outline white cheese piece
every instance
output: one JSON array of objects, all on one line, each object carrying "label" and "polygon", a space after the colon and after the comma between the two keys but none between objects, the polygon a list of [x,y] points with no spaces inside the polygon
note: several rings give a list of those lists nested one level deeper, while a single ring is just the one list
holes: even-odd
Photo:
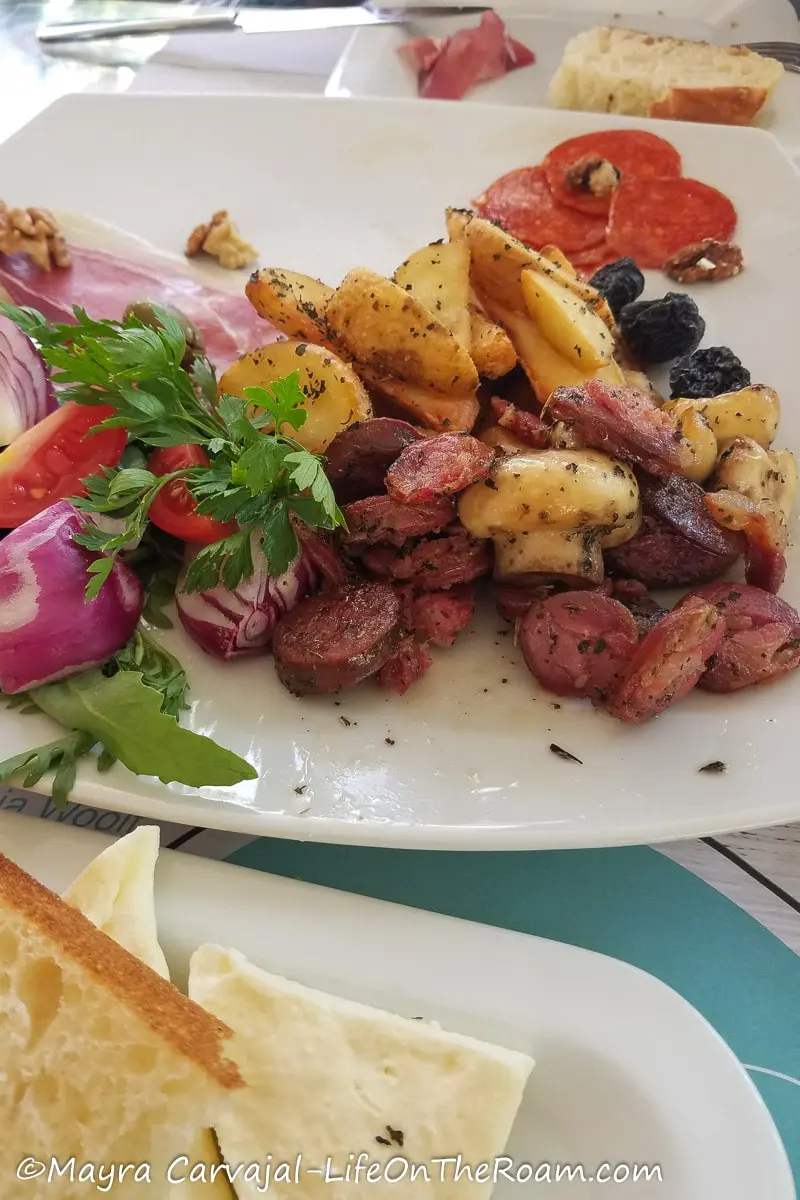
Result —
[{"label": "white cheese piece", "polygon": [[[434,1200],[488,1200],[494,1181],[454,1177],[454,1166],[433,1161],[461,1154],[461,1165],[491,1164],[503,1153],[533,1062],[528,1056],[327,994],[260,970],[236,951],[203,945],[191,958],[189,996],[229,1025],[236,1035],[229,1046],[249,1086],[236,1095],[215,1129],[223,1157],[231,1170],[270,1158],[273,1173],[269,1194],[280,1200],[351,1200],[358,1195],[383,1200],[413,1193]],[[263,1195],[263,1183],[246,1182],[241,1173],[232,1180],[240,1200]],[[363,1163],[376,1164],[371,1181],[354,1173],[360,1152]],[[282,1183],[278,1166],[297,1163],[302,1155],[298,1174]],[[409,1174],[394,1184],[374,1172],[399,1173],[406,1162]],[[411,1182],[411,1163],[427,1166],[429,1182],[421,1171]],[[351,1177],[340,1180],[350,1163]]]},{"label": "white cheese piece", "polygon": [[79,910],[96,926],[163,977],[169,979],[169,970],[158,940],[154,898],[154,872],[159,851],[160,831],[157,826],[139,826],[129,834],[110,845],[89,864],[64,893],[63,899]]}]

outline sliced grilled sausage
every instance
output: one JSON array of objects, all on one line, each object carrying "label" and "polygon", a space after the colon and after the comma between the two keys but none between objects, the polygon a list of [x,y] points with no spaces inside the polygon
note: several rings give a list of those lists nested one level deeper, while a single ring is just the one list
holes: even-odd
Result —
[{"label": "sliced grilled sausage", "polygon": [[470,485],[487,477],[494,459],[494,449],[466,433],[446,433],[426,438],[406,447],[392,465],[386,475],[386,488],[394,499],[407,503],[428,501],[437,497],[454,495]]},{"label": "sliced grilled sausage", "polygon": [[273,651],[277,673],[285,687],[296,695],[330,693],[355,684],[375,673],[391,658],[399,642],[402,630],[401,602],[392,587],[384,583],[368,581],[327,591],[306,600],[286,615],[276,628],[273,640]]},{"label": "sliced grilled sausage", "polygon": [[705,670],[706,664],[718,650],[725,633],[725,620],[714,605],[702,602],[696,606],[670,612],[644,638],[629,663],[619,687],[606,703],[607,711],[627,723],[640,723],[662,712],[673,703],[682,698],[695,686]]},{"label": "sliced grilled sausage", "polygon": [[610,570],[654,588],[693,584],[716,578],[730,569],[740,555],[740,548],[736,545],[725,555],[713,553],[690,541],[656,515],[645,514],[640,529],[633,538],[605,553],[605,560]]},{"label": "sliced grilled sausage", "polygon": [[422,436],[413,426],[402,420],[384,417],[378,417],[354,423],[336,435],[326,451],[326,473],[339,503],[346,504],[384,492],[386,473],[403,449]]},{"label": "sliced grilled sausage", "polygon": [[417,639],[421,642],[444,647],[453,645],[459,635],[468,625],[473,615],[475,604],[474,589],[468,585],[446,591],[430,591],[416,597],[413,602],[412,611],[413,628]]},{"label": "sliced grilled sausage", "polygon": [[464,532],[436,538],[424,539],[414,545],[397,550],[387,546],[373,546],[365,552],[362,559],[363,565],[375,574],[395,580],[412,583],[419,589],[425,591],[445,590],[456,585],[469,583],[491,570],[491,556],[486,543],[473,540]]},{"label": "sliced grilled sausage", "polygon": [[601,592],[568,591],[537,601],[528,609],[519,626],[519,643],[527,666],[538,682],[551,691],[560,695],[587,698],[598,704],[615,688],[638,642],[638,633],[635,620],[623,605]]},{"label": "sliced grilled sausage", "polygon": [[640,638],[646,635],[669,611],[650,596],[645,585],[638,580],[630,579],[613,580],[613,596],[628,608],[636,622]]},{"label": "sliced grilled sausage", "polygon": [[376,495],[346,505],[342,511],[348,526],[348,532],[345,537],[346,544],[353,547],[383,543],[400,546],[410,538],[415,538],[443,529],[454,519],[455,513],[454,501],[448,497],[438,497],[425,502],[415,503],[400,502],[387,495]]},{"label": "sliced grilled sausage", "polygon": [[381,688],[402,695],[428,671],[433,661],[425,648],[412,636],[406,636],[401,641],[397,649],[392,656],[383,666],[378,673],[378,683]]},{"label": "sliced grilled sausage", "polygon": [[800,614],[789,604],[773,594],[745,583],[720,582],[700,588],[690,593],[679,602],[678,609],[693,608],[707,604],[713,604],[725,619],[725,636],[699,682],[700,687],[713,692],[726,693],[769,682],[800,666]]}]

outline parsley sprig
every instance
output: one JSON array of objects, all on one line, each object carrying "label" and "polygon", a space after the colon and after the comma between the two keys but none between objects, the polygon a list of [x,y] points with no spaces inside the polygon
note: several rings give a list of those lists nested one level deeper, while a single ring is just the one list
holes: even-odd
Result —
[{"label": "parsley sprig", "polygon": [[217,401],[213,370],[205,360],[196,359],[190,373],[182,365],[186,349],[183,328],[167,311],[154,309],[159,325],[151,329],[133,316],[124,322],[90,319],[80,307],[74,308],[75,324],[52,324],[34,309],[0,305],[0,309],[38,344],[64,399],[90,405],[113,405],[116,415],[101,422],[99,428],[124,427],[135,441],[146,446],[166,447],[189,443],[202,446],[209,457],[209,466],[194,466],[159,478],[141,465],[107,469],[85,481],[88,496],[73,501],[82,511],[121,518],[122,526],[110,532],[89,521],[78,538],[82,545],[105,556],[92,564],[87,596],[96,595],[110,574],[116,555],[147,529],[149,509],[160,489],[181,478],[194,496],[198,513],[238,525],[238,532],[202,549],[191,563],[185,583],[186,590],[205,590],[221,582],[230,589],[253,572],[252,544],[254,536],[262,546],[272,576],[283,575],[300,550],[293,522],[298,519],[311,527],[330,529],[345,525],[321,460],[290,434],[302,428],[307,416],[298,371],[265,387],[244,388],[244,397],[223,394]]}]

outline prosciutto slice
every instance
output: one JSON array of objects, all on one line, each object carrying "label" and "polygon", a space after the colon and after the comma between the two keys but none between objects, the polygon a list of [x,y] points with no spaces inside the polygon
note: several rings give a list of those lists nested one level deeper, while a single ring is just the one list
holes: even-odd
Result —
[{"label": "prosciutto slice", "polygon": [[416,37],[398,47],[397,53],[418,76],[418,93],[422,98],[459,100],[477,84],[499,78],[516,69],[532,64],[535,59],[533,52],[508,34],[502,20],[494,11],[483,13],[477,26],[458,30],[455,34],[442,38]]},{"label": "prosciutto slice", "polygon": [[0,256],[0,283],[18,305],[36,308],[52,321],[72,322],[74,304],[85,308],[91,318],[121,319],[127,304],[137,300],[178,307],[196,326],[203,337],[209,359],[220,371],[245,352],[277,339],[278,331],[257,315],[245,296],[209,287],[178,258],[158,251],[148,244],[99,223],[77,223],[73,240],[68,217],[60,221],[67,238],[72,262],[71,267],[43,272],[26,255]]}]

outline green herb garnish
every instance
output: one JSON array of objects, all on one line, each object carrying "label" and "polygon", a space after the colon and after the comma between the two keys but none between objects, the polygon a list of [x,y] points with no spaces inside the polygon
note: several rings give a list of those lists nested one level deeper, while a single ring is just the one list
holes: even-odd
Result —
[{"label": "green herb garnish", "polygon": [[167,311],[153,308],[160,324],[152,329],[133,316],[123,322],[91,320],[83,309],[75,306],[75,324],[51,324],[36,310],[0,304],[0,309],[37,343],[65,399],[88,405],[113,405],[116,415],[101,422],[97,428],[125,428],[141,446],[166,447],[188,443],[202,446],[209,458],[209,466],[195,466],[158,478],[141,465],[123,465],[85,480],[89,495],[72,501],[84,511],[121,517],[125,523],[118,532],[107,532],[88,522],[77,541],[106,557],[93,563],[86,596],[96,595],[111,572],[114,558],[128,542],[141,536],[147,527],[149,507],[160,489],[178,477],[185,480],[201,514],[238,525],[239,532],[201,550],[191,565],[184,587],[189,591],[210,588],[221,582],[230,589],[252,573],[251,536],[258,537],[273,578],[283,574],[300,551],[293,519],[315,528],[333,529],[345,523],[320,459],[283,430],[299,431],[306,419],[305,400],[296,372],[268,388],[244,388],[245,398],[223,395],[214,404],[215,382],[210,364],[196,359],[189,373],[182,365],[186,347],[183,328]]}]

